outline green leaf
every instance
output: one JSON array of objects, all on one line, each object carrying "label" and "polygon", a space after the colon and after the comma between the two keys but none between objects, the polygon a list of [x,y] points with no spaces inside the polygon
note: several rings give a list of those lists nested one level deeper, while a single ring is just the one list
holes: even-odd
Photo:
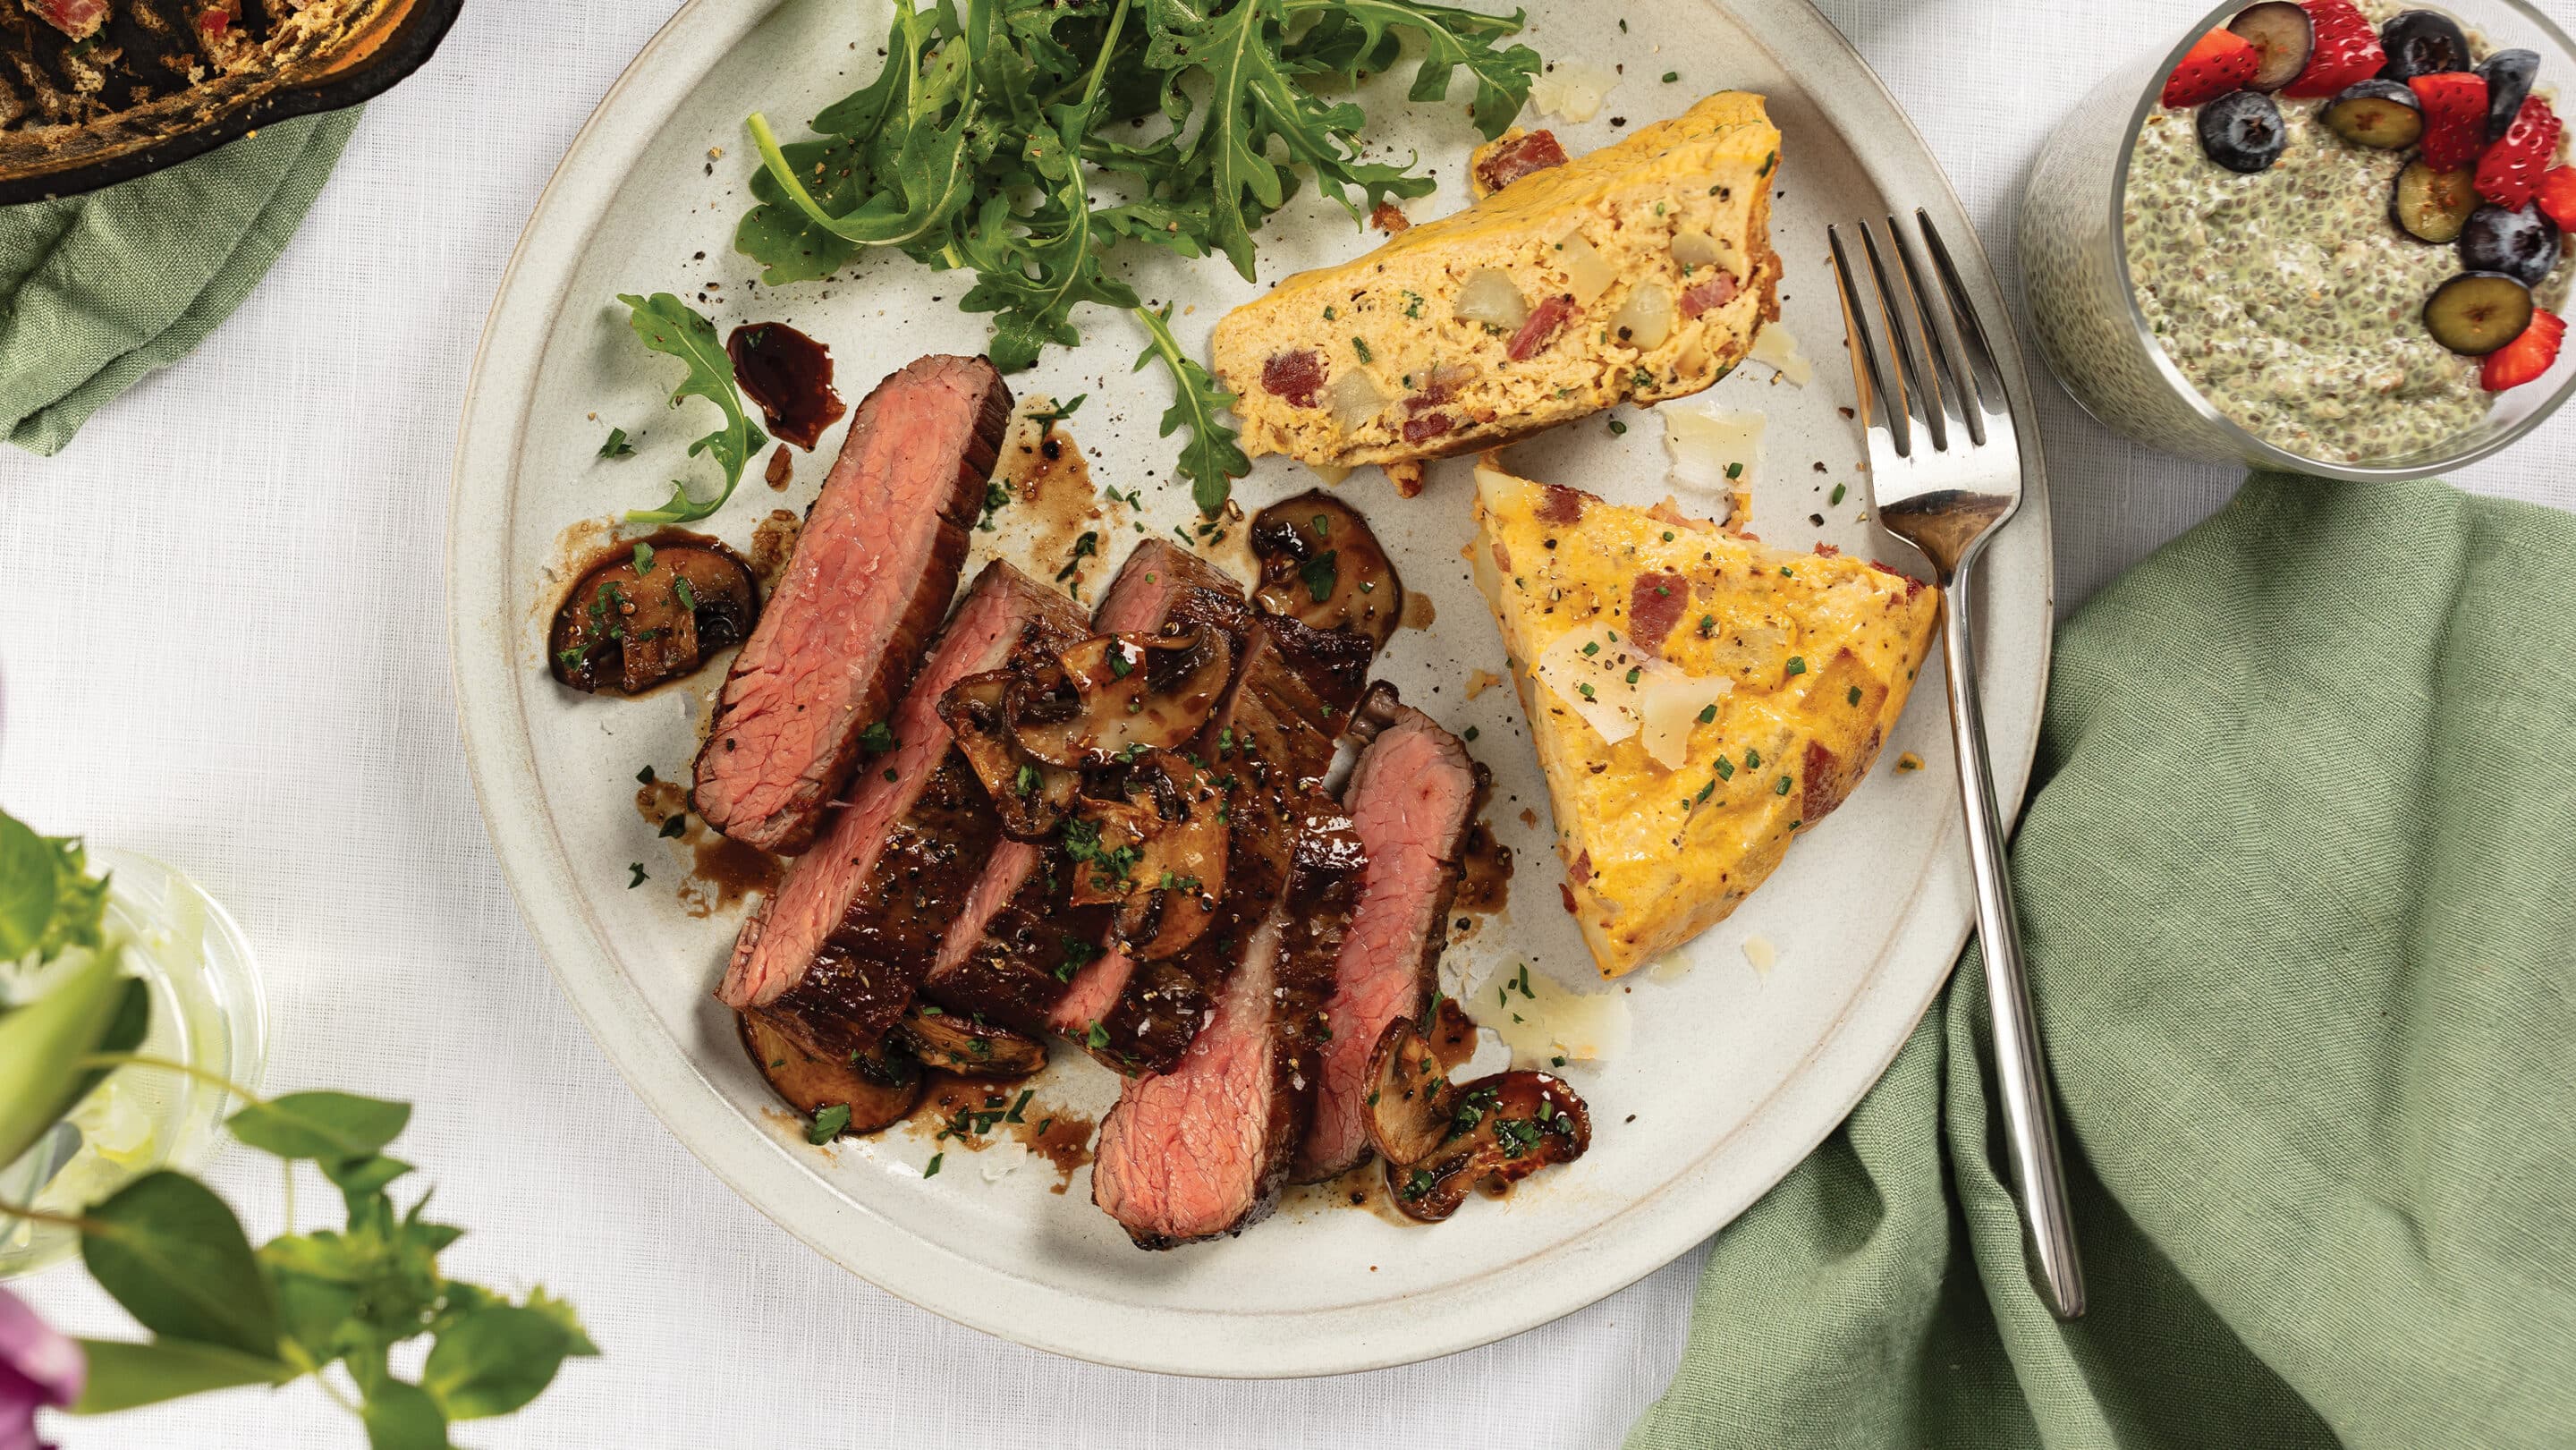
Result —
[{"label": "green leaf", "polygon": [[34,951],[54,919],[58,891],[55,853],[42,837],[14,817],[0,811],[0,959],[15,960]]},{"label": "green leaf", "polygon": [[[1516,118],[1543,63],[1538,53],[1519,44],[1498,51],[1491,42],[1519,32],[1525,16],[1517,10],[1507,17],[1403,0],[1287,0],[1290,13],[1320,13],[1359,30],[1367,37],[1359,59],[1343,74],[1353,80],[1369,54],[1386,54],[1384,45],[1398,29],[1416,36],[1423,49],[1408,99],[1435,104],[1444,100],[1456,70],[1464,67],[1476,81],[1472,117],[1485,140],[1496,139]],[[1305,42],[1318,45],[1328,38],[1309,31]],[[1370,69],[1383,69],[1383,60]]]},{"label": "green leaf", "polygon": [[647,298],[621,293],[618,300],[629,307],[631,329],[649,350],[682,360],[689,370],[670,396],[674,407],[693,394],[715,403],[725,415],[725,425],[690,444],[689,456],[711,453],[725,473],[723,490],[708,501],[691,500],[685,484],[674,482],[672,498],[658,509],[627,511],[629,523],[689,523],[711,516],[730,498],[752,456],[769,441],[749,419],[737,394],[732,364],[712,324],[674,294],[659,292]]},{"label": "green leaf", "polygon": [[273,1290],[230,1208],[210,1190],[184,1174],[163,1170],[142,1177],[88,1211],[82,1252],[92,1277],[149,1330],[163,1337],[211,1343],[258,1358],[274,1358],[279,1340],[279,1312]]},{"label": "green leaf", "polygon": [[447,1434],[447,1418],[432,1395],[419,1386],[385,1376],[369,1387],[361,1417],[369,1438],[370,1450],[451,1450]]},{"label": "green leaf", "polygon": [[412,1111],[408,1104],[336,1092],[320,1091],[290,1094],[243,1109],[227,1122],[231,1130],[242,1142],[283,1158],[344,1160],[370,1158],[402,1132]]},{"label": "green leaf", "polygon": [[567,1336],[567,1355],[573,1357],[598,1357],[602,1353],[587,1333],[571,1304],[550,1296],[541,1285],[531,1290],[524,1307],[531,1311],[544,1314],[554,1319],[565,1329]]},{"label": "green leaf", "polygon": [[337,1161],[324,1160],[319,1165],[324,1174],[352,1201],[381,1196],[390,1184],[413,1171],[413,1166],[400,1160],[381,1155]]},{"label": "green leaf", "polygon": [[141,982],[120,975],[119,954],[101,951],[63,976],[42,996],[0,1017],[0,1165],[15,1161],[81,1099],[102,1073],[79,1065],[81,1059],[124,1040],[129,1047],[143,1036],[139,1025],[148,1025],[148,998],[140,996]]},{"label": "green leaf", "polygon": [[71,946],[102,947],[108,881],[88,875],[84,847],[77,837],[44,837],[5,812],[0,812],[0,961],[13,961],[32,953],[47,961]]},{"label": "green leaf", "polygon": [[1174,381],[1174,400],[1160,421],[1160,436],[1167,437],[1186,427],[1192,438],[1183,449],[1176,472],[1192,481],[1193,498],[1203,515],[1213,517],[1223,510],[1233,479],[1250,472],[1250,461],[1237,444],[1237,432],[1217,419],[1236,399],[1202,364],[1182,351],[1168,328],[1173,305],[1168,301],[1160,311],[1139,307],[1131,313],[1147,326],[1151,340],[1134,367],[1139,370],[1158,358]]},{"label": "green leaf", "polygon": [[453,1420],[483,1418],[511,1413],[535,1399],[552,1379],[572,1346],[571,1335],[558,1315],[531,1308],[498,1305],[475,1310],[439,1332],[423,1373],[422,1386]]},{"label": "green leaf", "polygon": [[277,1360],[241,1354],[219,1346],[166,1338],[148,1343],[79,1340],[87,1360],[87,1375],[81,1396],[70,1412],[83,1415],[107,1414],[195,1394],[253,1384],[284,1384],[297,1376],[298,1370]]}]

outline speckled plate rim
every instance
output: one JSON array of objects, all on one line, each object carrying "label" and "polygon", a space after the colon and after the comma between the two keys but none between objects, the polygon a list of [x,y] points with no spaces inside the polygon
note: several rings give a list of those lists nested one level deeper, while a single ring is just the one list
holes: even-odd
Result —
[{"label": "speckled plate rim", "polygon": [[[1907,910],[1833,1027],[1698,1166],[1628,1205],[1609,1226],[1511,1266],[1396,1301],[1305,1312],[1228,1313],[1106,1302],[926,1243],[841,1195],[794,1160],[779,1140],[749,1128],[623,977],[589,914],[541,792],[522,712],[506,548],[517,500],[516,471],[543,357],[585,242],[675,102],[784,0],[691,0],[639,53],[576,136],[537,204],[501,280],[466,390],[454,463],[447,565],[451,662],[464,750],[495,851],[538,947],[602,1050],[676,1137],[748,1202],[832,1261],[915,1306],[1004,1339],[1106,1366],[1191,1375],[1272,1379],[1358,1371],[1428,1360],[1504,1338],[1592,1304],[1688,1251],[1761,1197],[1828,1135],[1884,1072],[1946,980],[1971,927],[1970,889],[1954,795],[1940,825],[1937,865],[1907,887]],[[1974,228],[1927,145],[1867,63],[1813,6],[1763,0],[1759,20],[1703,0],[1758,37],[1841,134],[1893,210],[1923,208],[1951,242],[1974,302],[1993,318],[2011,315]],[[1999,545],[1978,611],[1987,664],[1988,721],[2007,813],[2017,813],[2035,751],[2054,617],[2049,503],[2036,425],[2023,428],[2025,504]],[[2007,390],[2020,417],[2035,420],[2019,339],[2010,327],[1993,330]]]}]

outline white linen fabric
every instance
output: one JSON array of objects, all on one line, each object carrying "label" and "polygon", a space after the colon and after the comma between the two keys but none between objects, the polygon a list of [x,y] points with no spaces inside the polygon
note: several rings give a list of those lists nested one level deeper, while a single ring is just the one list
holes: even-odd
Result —
[{"label": "white linen fabric", "polygon": [[[538,1280],[579,1307],[608,1357],[574,1364],[530,1411],[458,1429],[472,1446],[686,1447],[1040,1443],[1064,1448],[1348,1444],[1382,1426],[1433,1426],[1444,1445],[1609,1447],[1666,1382],[1681,1345],[1700,1253],[1560,1322],[1446,1361],[1330,1380],[1221,1384],[1105,1369],[1024,1349],[941,1321],[844,1274],[747,1206],[671,1139],[604,1061],[536,955],[489,849],[458,744],[449,685],[442,576],[451,439],[475,343],[512,243],[556,161],[598,99],[668,11],[628,0],[551,0],[541,5],[471,5],[432,64],[372,107],[297,239],[244,307],[192,355],[113,402],[53,461],[0,451],[0,801],[46,830],[82,832],[180,865],[235,911],[262,955],[273,1014],[270,1088],[346,1087],[419,1104],[399,1151],[437,1185],[437,1215],[472,1230],[447,1256],[457,1275],[519,1289]],[[2028,166],[2054,121],[2108,69],[2194,18],[2198,0],[2133,0],[2118,6],[1931,0],[1824,0],[1931,141],[2015,293],[2012,220]],[[2239,471],[2182,463],[2110,436],[2044,380],[2037,399],[2056,509],[2059,601],[2068,609],[2228,495]],[[67,1447],[343,1447],[364,1443],[357,1425],[308,1382],[275,1394],[245,1391],[53,1429]],[[2566,473],[2539,464],[2576,451],[2576,416],[2457,481],[2492,492],[2570,503]],[[127,1333],[122,1315],[73,1268],[18,1286],[54,1321],[84,1333]],[[278,1226],[280,1187],[268,1160],[235,1151],[211,1175],[263,1234]]]}]

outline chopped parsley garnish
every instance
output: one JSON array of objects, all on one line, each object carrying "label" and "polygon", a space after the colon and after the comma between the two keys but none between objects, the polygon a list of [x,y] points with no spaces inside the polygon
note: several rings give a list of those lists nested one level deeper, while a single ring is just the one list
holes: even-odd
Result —
[{"label": "chopped parsley garnish", "polygon": [[1364,364],[1373,363],[1373,354],[1365,340],[1355,335],[1351,340],[1354,351],[1360,362]]},{"label": "chopped parsley garnish", "polygon": [[665,839],[676,838],[685,834],[687,825],[685,812],[669,816],[660,827],[659,836]]},{"label": "chopped parsley garnish", "polygon": [[1322,604],[1330,598],[1336,588],[1338,579],[1337,550],[1327,550],[1299,566],[1299,575],[1313,603]]},{"label": "chopped parsley garnish", "polygon": [[1725,471],[1725,476],[1731,481],[1740,479],[1744,471],[1744,465],[1739,461],[1735,461],[1728,464]]},{"label": "chopped parsley garnish", "polygon": [[1677,70],[1664,72],[1660,82],[1667,84],[1676,83],[1679,79],[1679,74]]},{"label": "chopped parsley garnish", "polygon": [[1703,784],[1695,799],[1694,803],[1705,802],[1713,792],[1716,782],[1712,780]]},{"label": "chopped parsley garnish", "polygon": [[1701,637],[1706,638],[1713,637],[1716,621],[1713,615],[1704,615],[1698,626],[1698,631]]},{"label": "chopped parsley garnish", "polygon": [[1082,560],[1097,553],[1101,537],[1097,531],[1086,530],[1078,537],[1065,564],[1054,576],[1055,582],[1063,582],[1073,577],[1078,571]]},{"label": "chopped parsley garnish", "polygon": [[674,590],[676,598],[683,608],[693,613],[699,608],[698,601],[688,580],[684,577],[674,579]]},{"label": "chopped parsley garnish", "polygon": [[635,452],[623,427],[613,427],[600,447],[597,456],[601,458],[614,458],[630,456]]},{"label": "chopped parsley garnish", "polygon": [[1588,656],[1596,655],[1599,651],[1600,647],[1598,642],[1587,642],[1583,648],[1582,653]]},{"label": "chopped parsley garnish", "polygon": [[1422,315],[1422,309],[1426,300],[1420,295],[1408,289],[1402,289],[1401,294],[1406,300],[1404,315],[1410,319],[1419,319]]},{"label": "chopped parsley garnish", "polygon": [[1624,435],[1628,431],[1627,426],[1624,422],[1613,417],[1607,422],[1608,431],[1614,436]]},{"label": "chopped parsley garnish", "polygon": [[1787,663],[1785,671],[1786,675],[1794,677],[1805,673],[1807,669],[1806,663],[1802,657],[1792,656]]},{"label": "chopped parsley garnish", "polygon": [[654,783],[656,778],[654,767],[648,764],[640,769],[634,778],[641,784],[649,785]]},{"label": "chopped parsley garnish", "polygon": [[1108,1041],[1107,1031],[1101,1023],[1093,1021],[1086,1036],[1086,1046],[1095,1051],[1104,1048]]},{"label": "chopped parsley garnish", "polygon": [[633,565],[639,575],[648,574],[654,567],[655,550],[649,542],[639,541],[633,545]]},{"label": "chopped parsley garnish", "polygon": [[1758,749],[1748,747],[1745,758],[1747,767],[1758,769],[1763,761]]},{"label": "chopped parsley garnish", "polygon": [[1731,779],[1736,770],[1732,761],[1726,756],[1722,754],[1716,758],[1713,767],[1720,779]]},{"label": "chopped parsley garnish", "polygon": [[1779,777],[1775,786],[1775,794],[1783,796],[1787,795],[1792,788],[1793,782],[1791,776],[1784,774]]},{"label": "chopped parsley garnish", "polygon": [[1480,732],[1476,726],[1468,726],[1462,734],[1462,740],[1471,743],[1477,740]]},{"label": "chopped parsley garnish", "polygon": [[1114,645],[1107,655],[1108,666],[1113,678],[1123,680],[1132,673],[1134,666],[1127,657],[1125,645]]},{"label": "chopped parsley garnish", "polygon": [[1838,505],[1845,498],[1847,491],[1847,485],[1837,482],[1829,495],[1829,504]]},{"label": "chopped parsley garnish", "polygon": [[1857,706],[1861,703],[1863,696],[1863,691],[1858,685],[1852,685],[1847,692],[1847,703],[1853,706]]},{"label": "chopped parsley garnish", "polygon": [[1633,667],[1625,673],[1624,679],[1626,684],[1635,685],[1641,677],[1641,667]]},{"label": "chopped parsley garnish", "polygon": [[998,480],[988,482],[982,503],[977,527],[979,531],[991,532],[994,528],[994,518],[998,511],[1009,504],[1013,495],[1009,487]]},{"label": "chopped parsley garnish", "polygon": [[634,889],[650,878],[641,862],[632,862],[630,866],[631,878],[627,889]]},{"label": "chopped parsley garnish", "polygon": [[1041,782],[1039,773],[1034,765],[1023,763],[1018,769],[1014,781],[1014,788],[1019,796],[1026,797],[1035,794]]},{"label": "chopped parsley garnish", "polygon": [[1437,1182],[1428,1170],[1417,1168],[1410,1175],[1400,1191],[1406,1200],[1417,1200],[1427,1195]]},{"label": "chopped parsley garnish", "polygon": [[922,1176],[925,1180],[938,1176],[943,1166],[944,1160],[944,1151],[933,1154],[925,1166]]},{"label": "chopped parsley garnish", "polygon": [[846,1104],[833,1104],[814,1113],[806,1134],[809,1144],[820,1146],[830,1142],[848,1127],[852,1109]]},{"label": "chopped parsley garnish", "polygon": [[1597,698],[1594,686],[1587,682],[1578,683],[1577,690],[1588,701],[1593,701]]},{"label": "chopped parsley garnish", "polygon": [[1536,1148],[1542,1136],[1542,1129],[1535,1121],[1522,1119],[1497,1119],[1494,1130],[1496,1138],[1502,1144],[1506,1159],[1517,1159]]},{"label": "chopped parsley garnish", "polygon": [[1704,724],[1713,723],[1717,714],[1717,707],[1713,703],[1704,707],[1697,717],[1698,723]]},{"label": "chopped parsley garnish", "polygon": [[871,722],[861,733],[860,740],[863,748],[871,755],[882,755],[896,748],[898,741],[884,721]]}]

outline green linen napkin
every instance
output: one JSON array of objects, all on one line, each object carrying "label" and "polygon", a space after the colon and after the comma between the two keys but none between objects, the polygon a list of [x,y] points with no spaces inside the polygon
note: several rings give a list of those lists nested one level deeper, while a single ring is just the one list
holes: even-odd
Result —
[{"label": "green linen napkin", "polygon": [[95,411],[145,373],[185,355],[236,308],[285,247],[325,181],[359,116],[349,109],[281,122],[184,164],[87,195],[0,209],[0,429],[14,445],[42,456],[59,451]]},{"label": "green linen napkin", "polygon": [[2257,475],[2223,512],[2140,565],[2063,628],[2030,805],[2013,856],[2038,1004],[2068,1136],[2072,1203],[2091,1284],[2090,1316],[2061,1326],[2030,1290],[1989,1092],[1987,999],[1974,951],[1885,1078],[1820,1150],[1715,1241],[1680,1371],[1630,1447],[2472,1447],[2576,1445],[2576,514],[2469,496],[2437,483],[2371,487]]}]

